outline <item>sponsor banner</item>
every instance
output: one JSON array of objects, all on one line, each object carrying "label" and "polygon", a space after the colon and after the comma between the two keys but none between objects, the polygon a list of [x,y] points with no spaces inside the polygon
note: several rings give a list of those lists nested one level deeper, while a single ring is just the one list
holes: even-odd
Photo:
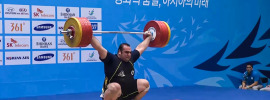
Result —
[{"label": "sponsor banner", "polygon": [[29,5],[18,5],[8,4],[4,4],[4,17],[7,18],[30,18],[29,14],[30,16],[29,9]]},{"label": "sponsor banner", "polygon": [[[102,44],[102,37],[100,36],[95,36],[100,43]],[[89,44],[89,45],[85,47],[80,47],[83,48],[93,48],[92,45]]]},{"label": "sponsor banner", "polygon": [[57,7],[57,18],[60,19],[67,19],[71,17],[79,17],[79,7]]},{"label": "sponsor banner", "polygon": [[32,54],[32,64],[55,64],[56,62],[56,51],[33,51]]},{"label": "sponsor banner", "polygon": [[3,48],[3,41],[2,43],[3,40],[1,35],[0,37],[0,50],[4,49]]},{"label": "sponsor banner", "polygon": [[3,65],[3,52],[0,52],[0,65]]},{"label": "sponsor banner", "polygon": [[55,19],[55,7],[53,6],[32,6],[32,19]]},{"label": "sponsor banner", "polygon": [[55,34],[55,21],[32,21],[32,33],[35,34],[45,34],[43,33],[50,34]]},{"label": "sponsor banner", "polygon": [[30,21],[24,20],[5,20],[5,34],[30,34]]},{"label": "sponsor banner", "polygon": [[20,52],[5,52],[5,65],[21,65],[30,64],[30,51],[24,51]]},{"label": "sponsor banner", "polygon": [[30,49],[30,36],[5,36],[5,49]]},{"label": "sponsor banner", "polygon": [[[95,31],[102,31],[102,23],[100,22],[91,22],[92,30]],[[93,33],[96,34],[102,34],[100,33]]]},{"label": "sponsor banner", "polygon": [[99,60],[99,55],[97,50],[82,50],[81,53],[81,62],[101,62],[100,58]]},{"label": "sponsor banner", "polygon": [[63,31],[64,26],[65,22],[66,21],[57,21],[57,34],[61,34],[60,31]]},{"label": "sponsor banner", "polygon": [[[70,48],[70,49],[72,48],[68,46],[65,41],[63,36],[58,36],[58,44],[57,42],[58,49],[65,49]],[[80,48],[78,47],[71,47],[74,48]]]},{"label": "sponsor banner", "polygon": [[56,47],[55,42],[56,44],[55,37],[56,36],[32,36],[32,49],[55,49]]},{"label": "sponsor banner", "polygon": [[2,4],[0,4],[0,18],[2,18]]},{"label": "sponsor banner", "polygon": [[81,17],[85,17],[89,19],[90,20],[102,20],[102,9],[100,8],[81,8]]},{"label": "sponsor banner", "polygon": [[58,51],[58,63],[79,63],[79,50],[74,50],[76,51]]},{"label": "sponsor banner", "polygon": [[0,20],[0,34],[2,34],[2,20]]}]

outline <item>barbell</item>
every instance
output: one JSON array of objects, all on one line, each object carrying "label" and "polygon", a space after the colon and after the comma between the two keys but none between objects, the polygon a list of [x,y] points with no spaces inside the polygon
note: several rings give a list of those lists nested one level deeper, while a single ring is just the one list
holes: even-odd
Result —
[{"label": "barbell", "polygon": [[152,38],[149,44],[150,47],[163,47],[167,45],[170,39],[170,34],[171,34],[169,25],[166,22],[162,21],[149,21],[144,28],[144,32],[134,32],[114,31],[93,31],[92,28],[90,21],[86,18],[82,17],[71,17],[65,22],[63,31],[60,31],[60,33],[64,35],[64,39],[66,43],[69,47],[84,47],[88,46],[91,42],[92,37],[93,33],[112,33],[131,34],[143,34],[143,36],[144,40],[147,36],[145,35],[145,31],[150,31],[152,35]]}]

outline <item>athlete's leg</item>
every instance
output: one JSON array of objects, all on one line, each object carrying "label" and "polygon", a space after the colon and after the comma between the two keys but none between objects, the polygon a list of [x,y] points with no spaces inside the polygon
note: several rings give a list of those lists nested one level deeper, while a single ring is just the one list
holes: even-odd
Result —
[{"label": "athlete's leg", "polygon": [[115,100],[119,97],[121,96],[121,86],[117,83],[110,83],[109,85],[108,83],[107,89],[104,94],[104,100]]},{"label": "athlete's leg", "polygon": [[143,79],[137,79],[137,86],[139,94],[135,97],[135,100],[141,100],[141,99],[148,91],[150,87],[149,82],[147,80]]},{"label": "athlete's leg", "polygon": [[255,90],[259,90],[264,86],[260,85],[255,85],[257,86],[253,86],[252,89]]}]

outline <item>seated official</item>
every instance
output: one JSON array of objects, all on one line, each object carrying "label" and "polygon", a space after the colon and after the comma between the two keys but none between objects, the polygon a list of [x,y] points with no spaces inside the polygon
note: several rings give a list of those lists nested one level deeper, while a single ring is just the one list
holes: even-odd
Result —
[{"label": "seated official", "polygon": [[244,72],[242,81],[242,85],[239,86],[240,89],[247,89],[258,90],[262,88],[263,86],[261,85],[262,83],[260,79],[260,76],[258,72],[253,70],[253,65],[251,64],[247,64],[246,68],[246,72]]}]

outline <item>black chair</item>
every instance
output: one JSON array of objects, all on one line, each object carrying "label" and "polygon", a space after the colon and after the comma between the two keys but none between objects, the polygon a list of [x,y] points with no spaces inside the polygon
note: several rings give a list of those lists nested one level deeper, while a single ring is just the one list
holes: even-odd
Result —
[{"label": "black chair", "polygon": [[263,84],[267,84],[265,86],[269,85],[268,84],[268,78],[266,77],[262,77],[260,78]]}]

